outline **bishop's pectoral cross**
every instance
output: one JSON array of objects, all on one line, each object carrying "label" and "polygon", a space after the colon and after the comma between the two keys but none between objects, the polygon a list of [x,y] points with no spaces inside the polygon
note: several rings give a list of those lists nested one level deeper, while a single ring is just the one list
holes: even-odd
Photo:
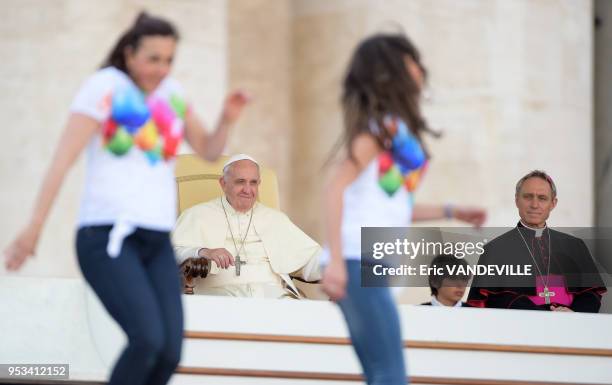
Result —
[{"label": "bishop's pectoral cross", "polygon": [[236,276],[240,276],[241,270],[241,265],[246,265],[247,262],[241,259],[240,255],[237,255],[235,258],[235,266]]},{"label": "bishop's pectoral cross", "polygon": [[550,291],[547,286],[544,286],[543,292],[538,293],[539,298],[540,297],[544,297],[545,301],[545,304],[549,305],[551,304],[550,297],[554,297],[555,296],[555,292],[554,291]]}]

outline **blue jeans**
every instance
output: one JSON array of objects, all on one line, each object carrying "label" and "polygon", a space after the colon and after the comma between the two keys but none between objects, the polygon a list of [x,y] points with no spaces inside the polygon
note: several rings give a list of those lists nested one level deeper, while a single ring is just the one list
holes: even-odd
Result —
[{"label": "blue jeans", "polygon": [[183,318],[179,272],[168,233],[148,230],[138,228],[135,232],[124,239],[121,251],[117,258],[110,258],[106,251],[111,226],[92,226],[80,228],[77,234],[76,246],[79,263],[84,276],[111,315],[127,335],[128,343],[114,367],[109,383],[113,385],[162,385],[167,383],[179,363],[183,336]]},{"label": "blue jeans", "polygon": [[393,385],[406,384],[407,375],[404,360],[403,349],[398,312],[388,287],[361,287],[361,263],[357,260],[347,260],[348,275],[347,296],[338,302],[347,323],[353,346],[362,366],[368,385]]}]

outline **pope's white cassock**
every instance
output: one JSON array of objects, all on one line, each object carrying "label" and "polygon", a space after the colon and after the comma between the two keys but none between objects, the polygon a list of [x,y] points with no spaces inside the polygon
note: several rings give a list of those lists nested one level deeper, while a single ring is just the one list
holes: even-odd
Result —
[{"label": "pope's white cassock", "polygon": [[287,298],[299,298],[299,293],[289,275],[296,276],[308,281],[320,280],[319,256],[320,246],[303,232],[283,213],[256,202],[253,209],[243,213],[235,210],[224,196],[195,206],[184,211],[179,218],[172,236],[179,264],[188,258],[197,258],[200,248],[216,249],[225,248],[235,257],[240,249],[240,258],[247,263],[240,266],[240,275],[237,275],[236,266],[231,266],[227,269],[220,269],[213,260],[208,276],[202,279],[197,278],[194,294],[222,295],[244,297]]}]

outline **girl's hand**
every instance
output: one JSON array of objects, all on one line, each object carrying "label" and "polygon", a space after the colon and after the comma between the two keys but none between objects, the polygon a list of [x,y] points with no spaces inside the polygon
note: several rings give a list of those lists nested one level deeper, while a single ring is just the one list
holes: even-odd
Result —
[{"label": "girl's hand", "polygon": [[457,206],[453,208],[452,213],[453,218],[461,221],[466,222],[476,227],[481,227],[486,219],[486,210],[478,207]]},{"label": "girl's hand", "polygon": [[6,268],[11,271],[16,271],[21,267],[28,257],[34,255],[36,246],[38,241],[38,232],[31,227],[26,227],[7,247],[4,251],[4,255],[6,260],[5,263]]},{"label": "girl's hand", "polygon": [[232,124],[237,120],[241,113],[244,107],[250,100],[250,96],[243,91],[239,90],[233,92],[227,96],[224,105],[222,116],[224,123],[228,124]]},{"label": "girl's hand", "polygon": [[347,276],[347,271],[345,262],[343,261],[336,262],[332,261],[326,268],[323,274],[322,285],[323,290],[330,298],[332,300],[336,302],[344,298],[346,294]]}]

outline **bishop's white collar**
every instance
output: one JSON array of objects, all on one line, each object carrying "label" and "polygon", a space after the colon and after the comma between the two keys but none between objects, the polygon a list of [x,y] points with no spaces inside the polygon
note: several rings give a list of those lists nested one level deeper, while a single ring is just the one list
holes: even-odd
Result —
[{"label": "bishop's white collar", "polygon": [[535,232],[535,237],[537,237],[538,238],[542,236],[543,232],[547,227],[547,224],[545,223],[544,227],[540,228],[534,228],[527,225],[521,220],[520,221],[521,225],[526,228]]}]

